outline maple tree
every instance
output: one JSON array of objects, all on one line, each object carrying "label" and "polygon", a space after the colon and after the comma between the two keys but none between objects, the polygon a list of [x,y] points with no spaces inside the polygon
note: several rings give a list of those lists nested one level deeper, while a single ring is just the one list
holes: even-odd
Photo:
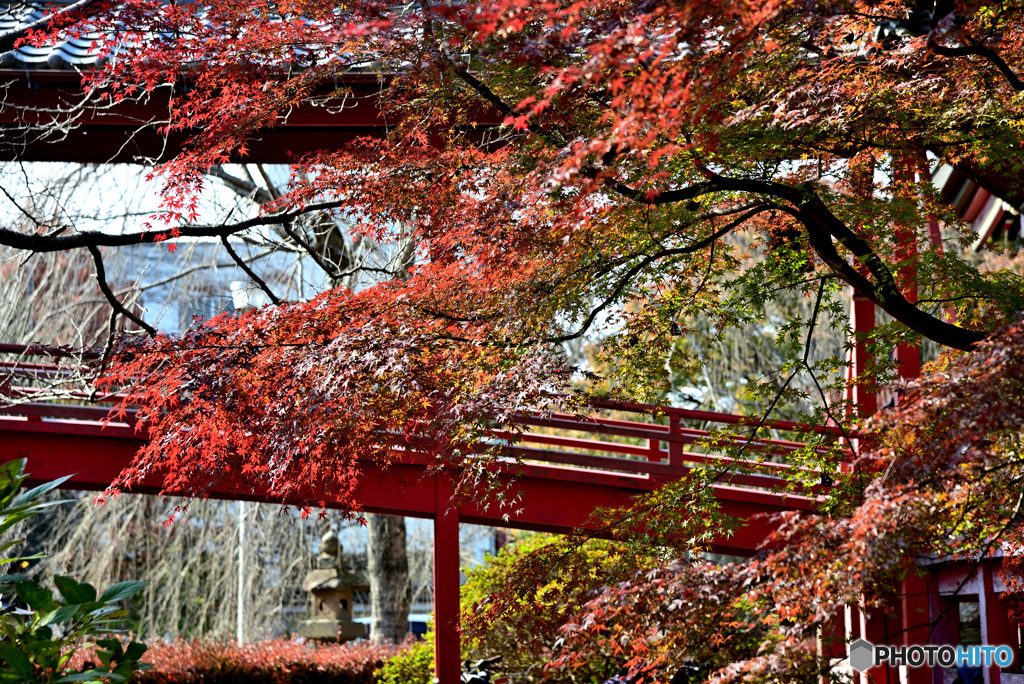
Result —
[{"label": "maple tree", "polygon": [[[810,356],[815,332],[844,321],[842,292],[847,285],[893,319],[874,333],[876,380],[892,378],[888,350],[923,336],[950,350],[945,367],[969,373],[1009,367],[1018,329],[983,343],[1024,309],[1022,279],[1012,272],[980,272],[954,249],[959,225],[931,188],[927,157],[1015,179],[1020,171],[1023,20],[1020,4],[980,2],[624,2],[620,1],[455,3],[293,2],[174,3],[78,2],[9,40],[44,43],[88,28],[111,58],[82,76],[93,97],[117,103],[161,92],[170,98],[168,133],[185,133],[189,143],[153,170],[164,191],[161,213],[139,233],[0,231],[0,245],[40,252],[87,248],[101,265],[100,247],[183,237],[220,237],[270,225],[294,232],[310,216],[334,215],[377,243],[410,243],[416,259],[375,273],[378,282],[355,293],[338,287],[313,299],[205,322],[180,337],[121,338],[105,366],[101,387],[124,387],[153,438],[117,486],[126,487],[159,469],[169,490],[194,492],[225,475],[315,504],[328,488],[343,499],[355,486],[358,458],[393,459],[397,447],[422,450],[469,467],[464,490],[487,484],[486,459],[465,459],[493,426],[514,425],[518,413],[564,406],[576,396],[608,390],[643,398],[664,392],[671,367],[699,367],[701,345],[731,330],[770,329],[783,360],[777,374],[749,384],[763,412],[778,412],[809,395],[819,403],[813,419],[843,421],[848,408],[830,399],[843,384],[843,358]],[[708,632],[745,645],[722,662],[724,676],[807,674],[807,631],[856,594],[879,595],[909,568],[911,548],[943,548],[940,513],[963,503],[949,491],[993,493],[963,518],[970,539],[1004,539],[1017,514],[994,489],[1015,471],[1009,417],[972,423],[970,445],[926,442],[966,415],[962,400],[940,413],[934,402],[957,385],[942,375],[901,397],[896,419],[880,418],[889,445],[860,452],[856,479],[839,477],[835,454],[818,464],[837,479],[824,516],[792,519],[758,562],[741,566],[650,568],[663,558],[627,541],[627,569],[649,568],[643,578],[602,594],[565,628],[575,651],[562,665],[597,649],[651,663],[707,656]],[[253,137],[304,104],[337,105],[352,94],[344,79],[357,70],[381,75],[377,104],[388,131],[294,159],[290,184],[252,219],[204,225],[198,210],[209,169],[247,155]],[[700,488],[717,475],[709,471],[667,489],[646,510],[651,538],[705,540],[723,521]],[[561,345],[596,339],[609,363],[602,378],[574,370]],[[783,290],[812,300],[809,319],[762,321],[773,294]],[[767,656],[736,636],[759,611]],[[522,586],[571,552],[535,556]],[[999,397],[978,384],[978,410],[1000,412]],[[662,638],[653,653],[641,635],[656,617]],[[822,573],[823,561],[863,566],[858,573]],[[666,610],[628,611],[621,593]],[[928,228],[932,218],[944,219],[946,244]],[[347,271],[325,264],[337,280]]]}]

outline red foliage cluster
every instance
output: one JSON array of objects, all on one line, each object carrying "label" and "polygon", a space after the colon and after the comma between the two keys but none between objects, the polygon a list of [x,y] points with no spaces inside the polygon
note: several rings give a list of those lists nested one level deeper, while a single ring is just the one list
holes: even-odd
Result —
[{"label": "red foliage cluster", "polygon": [[[890,611],[900,584],[923,558],[950,558],[976,563],[992,555],[1002,555],[1002,569],[1019,614],[1024,572],[1024,526],[1022,522],[1024,463],[1020,457],[1020,437],[1024,421],[1024,321],[997,332],[971,353],[952,355],[933,365],[929,374],[903,388],[896,407],[885,410],[868,422],[862,453],[837,485],[829,511],[811,515],[792,512],[781,516],[778,530],[748,562],[721,565],[684,561],[653,568],[630,567],[613,582],[606,576],[593,580],[593,598],[575,607],[545,612],[543,601],[524,602],[523,587],[549,578],[558,558],[560,577],[587,577],[565,543],[527,555],[508,574],[516,580],[486,606],[491,620],[503,610],[514,612],[527,605],[536,624],[548,619],[561,627],[560,649],[548,667],[570,671],[598,658],[612,658],[636,668],[662,667],[671,671],[687,664],[700,663],[716,682],[797,680],[816,676],[816,635],[846,605],[859,605],[870,613]],[[664,486],[659,497],[683,486],[677,483]],[[664,501],[642,502],[664,507]]]},{"label": "red foliage cluster", "polygon": [[[129,489],[153,472],[163,473],[165,490],[195,493],[224,478],[291,500],[315,503],[331,498],[359,508],[353,497],[361,459],[386,464],[413,451],[430,454],[436,466],[459,459],[485,435],[487,426],[509,426],[517,411],[552,406],[569,375],[569,369],[541,348],[506,350],[464,344],[454,338],[463,326],[434,321],[410,328],[418,312],[399,296],[382,306],[379,290],[357,295],[336,289],[307,302],[283,305],[235,317],[222,316],[180,336],[125,340],[113,355],[110,369],[99,385],[128,387],[122,407],[139,404],[138,426],[148,429],[150,439],[114,487]],[[467,473],[468,478],[487,478],[483,471]]]},{"label": "red foliage cluster", "polygon": [[[228,477],[292,501],[350,500],[360,458],[387,462],[397,451],[443,444],[450,464],[490,426],[507,426],[517,409],[544,410],[568,384],[561,344],[592,338],[616,363],[608,386],[650,395],[668,388],[671,356],[691,353],[681,339],[702,316],[717,319],[715,328],[753,324],[770,293],[786,289],[813,295],[836,275],[911,329],[951,347],[967,348],[984,333],[950,325],[905,298],[892,275],[908,255],[894,249],[892,222],[924,225],[920,188],[908,183],[863,196],[843,190],[860,176],[858,166],[928,148],[995,161],[1017,147],[1019,110],[1012,83],[992,82],[982,64],[944,57],[940,46],[972,43],[970,31],[1001,35],[997,47],[1016,59],[1024,27],[1008,18],[993,32],[985,9],[957,8],[964,21],[933,20],[928,35],[907,35],[899,50],[871,39],[883,18],[902,15],[901,3],[798,3],[530,2],[506,0],[489,4],[277,1],[175,3],[152,0],[89,3],[88,22],[69,14],[27,42],[56,41],[87,25],[102,37],[95,48],[110,57],[82,77],[97,98],[114,103],[166,92],[170,104],[165,131],[187,134],[189,143],[155,169],[164,180],[163,236],[226,236],[269,225],[289,226],[333,214],[397,256],[390,267],[360,266],[374,280],[356,295],[338,290],[315,299],[206,325],[180,338],[125,342],[112,354],[101,388],[126,391],[153,438],[120,487],[161,471],[167,491],[201,493],[213,480]],[[358,94],[345,77],[370,65],[382,80],[372,100],[388,132],[296,159],[286,191],[249,220],[215,226],[196,225],[208,168],[244,156],[263,131],[301,108],[339,107]],[[921,233],[917,271],[923,301],[964,301],[981,287],[961,263],[930,249]],[[748,257],[725,238],[742,228],[753,233],[739,243],[780,253],[755,268],[739,267]],[[992,103],[984,122],[974,120],[978,100]]]},{"label": "red foliage cluster", "polygon": [[229,642],[187,641],[151,644],[144,660],[154,665],[154,669],[136,674],[132,681],[138,684],[191,684],[196,681],[208,684],[232,684],[239,682],[258,684],[371,684],[375,681],[373,673],[387,659],[399,652],[403,647],[362,642],[355,644],[315,644],[293,640],[277,639],[242,646]]},{"label": "red foliage cluster", "polygon": [[[120,487],[161,472],[167,490],[200,492],[217,478],[232,478],[282,497],[316,503],[325,491],[350,500],[362,458],[385,464],[417,450],[448,466],[487,440],[487,427],[509,425],[520,410],[545,410],[568,385],[561,343],[598,338],[617,367],[608,385],[636,392],[670,388],[672,354],[685,354],[679,368],[708,364],[694,345],[704,319],[716,335],[771,321],[786,365],[807,369],[823,401],[826,395],[808,362],[818,305],[804,343],[797,320],[778,327],[764,306],[778,290],[813,296],[836,316],[836,282],[844,282],[914,333],[965,351],[1024,306],[1024,282],[1016,277],[981,277],[969,264],[932,246],[927,217],[943,213],[930,182],[901,181],[896,170],[932,151],[944,159],[1019,178],[1023,81],[1011,67],[1024,59],[1024,25],[1019,8],[992,1],[935,3],[931,13],[908,1],[684,2],[597,0],[475,3],[293,0],[171,3],[158,0],[86,3],[110,59],[83,77],[96,96],[113,103],[168,92],[167,131],[187,134],[188,144],[155,169],[165,181],[162,214],[170,236],[225,236],[268,225],[287,226],[332,211],[355,224],[353,231],[404,254],[394,268],[369,268],[375,284],[207,323],[176,339],[127,340],[114,347],[100,388],[124,391],[152,437]],[[559,608],[565,654],[551,661],[568,668],[595,656],[673,667],[699,660],[731,679],[813,673],[812,635],[843,605],[889,592],[922,554],[979,555],[1021,540],[1024,329],[1018,325],[903,393],[898,408],[875,423],[879,439],[834,486],[819,516],[789,516],[759,559],[721,567],[677,562],[596,586],[593,601]],[[357,68],[381,75],[376,103],[387,134],[296,159],[288,190],[257,217],[233,224],[195,225],[207,168],[244,156],[265,129],[302,107],[339,107],[358,93],[343,83]],[[656,522],[696,519],[683,559],[711,540],[716,502],[697,488],[714,480],[693,475],[636,507]],[[13,235],[0,229],[0,243],[41,251],[107,243],[107,236]],[[553,553],[508,585],[544,590],[574,557]],[[82,27],[77,22],[28,39],[55,40]],[[954,326],[933,310],[963,302]],[[787,379],[766,409],[796,396]],[[919,294],[909,298],[900,285],[915,272]],[[819,364],[824,375],[841,375],[839,359]],[[895,182],[869,188],[877,170]],[[506,603],[536,607],[510,592]]]}]

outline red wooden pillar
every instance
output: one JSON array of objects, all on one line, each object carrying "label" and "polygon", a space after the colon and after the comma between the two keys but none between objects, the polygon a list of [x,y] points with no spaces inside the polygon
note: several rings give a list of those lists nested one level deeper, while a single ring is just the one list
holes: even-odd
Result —
[{"label": "red wooden pillar", "polygon": [[[899,641],[892,636],[900,631],[899,619],[886,614],[893,607],[889,606],[874,609],[870,614],[866,606],[862,605],[859,610],[860,622],[860,636],[875,645],[886,644],[893,644]],[[869,669],[860,675],[861,684],[900,684],[900,668],[891,665],[883,664]],[[893,626],[892,622],[898,623]]]},{"label": "red wooden pillar", "polygon": [[460,606],[459,533],[459,511],[451,504],[454,491],[450,476],[440,472],[436,477],[436,508],[434,521],[434,604],[435,638],[435,675],[439,684],[458,684],[461,675],[459,619]]},{"label": "red wooden pillar", "polygon": [[868,299],[854,292],[852,299],[850,325],[855,337],[851,351],[850,382],[849,395],[856,417],[868,417],[877,411],[877,398],[871,386],[859,380],[871,362],[867,342],[862,336],[875,328],[875,304]]},{"label": "red wooden pillar", "polygon": [[[930,620],[930,594],[934,580],[930,577],[911,572],[902,582],[901,591],[901,604],[903,631],[903,644],[907,646],[929,644],[931,627]],[[918,668],[908,667],[906,684],[929,684],[932,680],[932,673],[928,667],[923,666]]]},{"label": "red wooden pillar", "polygon": [[[912,303],[916,303],[918,298],[915,258],[917,253],[915,229],[906,225],[897,223],[894,227],[897,242],[896,249],[896,258],[900,262],[896,274],[896,282],[904,296]],[[903,343],[897,346],[895,357],[899,364],[898,371],[900,376],[905,379],[912,379],[920,376],[920,344]],[[913,183],[915,176],[914,161],[910,157],[894,160],[895,180],[899,183]]]},{"label": "red wooden pillar", "polygon": [[[871,386],[861,380],[871,360],[866,341],[863,337],[875,327],[875,305],[869,300],[853,290],[850,317],[850,326],[853,337],[853,344],[849,354],[848,382],[846,398],[850,404],[850,409],[854,418],[864,417],[874,414],[877,409],[877,398]],[[861,197],[870,198],[874,191],[874,158],[869,155],[859,155],[850,161],[852,191]]]},{"label": "red wooden pillar", "polygon": [[[984,620],[985,634],[984,644],[992,646],[1008,645],[1012,648],[1017,645],[1016,635],[1011,632],[1007,617],[1007,609],[1002,603],[1000,597],[994,590],[993,571],[994,560],[990,558],[981,564],[983,597],[982,595],[982,619]],[[987,684],[1001,684],[1001,668],[995,664],[987,668],[986,679]]]},{"label": "red wooden pillar", "polygon": [[842,608],[830,620],[821,625],[817,640],[818,656],[822,670],[822,674],[819,678],[819,684],[829,684],[831,680],[830,672],[833,660],[841,660],[847,657],[846,638],[846,625]]}]

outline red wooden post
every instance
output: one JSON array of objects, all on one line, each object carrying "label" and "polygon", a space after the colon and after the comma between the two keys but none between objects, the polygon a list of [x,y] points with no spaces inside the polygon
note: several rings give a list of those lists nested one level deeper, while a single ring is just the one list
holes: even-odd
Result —
[{"label": "red wooden post", "polygon": [[[903,645],[929,645],[931,632],[929,602],[931,586],[934,582],[930,577],[911,572],[902,582],[901,593],[901,606],[903,629]],[[915,668],[908,666],[906,684],[930,684],[933,675],[929,667],[924,666]]]},{"label": "red wooden post", "polygon": [[[890,625],[890,616],[885,613],[891,606],[877,608],[871,613],[867,612],[866,607],[862,605],[859,612],[860,618],[860,636],[875,645],[886,644],[894,644],[899,639],[893,639],[892,635],[900,631],[900,625]],[[900,675],[899,668],[886,664],[871,668],[860,675],[861,684],[900,684]]]},{"label": "red wooden post", "polygon": [[[931,622],[929,643],[937,645],[954,645],[958,644],[957,631],[957,622],[958,618],[956,608],[949,606],[950,597],[944,597],[939,594],[939,583],[937,574],[928,586],[929,618]],[[932,672],[931,684],[945,684],[944,668],[940,667],[933,667]]]},{"label": "red wooden post", "polygon": [[459,619],[460,572],[459,567],[459,516],[457,508],[450,505],[454,491],[450,476],[440,473],[436,477],[436,510],[434,518],[434,610],[435,632],[435,675],[439,684],[457,684],[461,675]]},{"label": "red wooden post", "polygon": [[[897,284],[905,297],[912,303],[916,303],[918,299],[915,258],[917,253],[916,244],[916,234],[914,228],[898,223],[894,227],[897,240],[896,256],[901,264],[897,269],[896,278]],[[901,377],[907,379],[917,378],[920,374],[920,345],[904,343],[897,346],[895,357],[899,365],[898,372]],[[895,181],[911,184],[914,180],[914,164],[912,158],[894,159]]]},{"label": "red wooden post", "polygon": [[[673,441],[668,443],[669,459],[670,465],[683,465],[683,445],[681,442]],[[670,434],[678,436],[681,432],[680,417],[677,415],[672,415],[669,419]]]},{"label": "red wooden post", "polygon": [[[855,337],[852,351],[852,363],[849,370],[851,383],[850,394],[856,417],[866,417],[875,413],[877,409],[877,398],[871,387],[858,380],[865,371],[870,361],[870,354],[868,350],[867,341],[861,337]],[[855,292],[852,299],[850,324],[854,335],[869,333],[875,326],[875,305],[869,300]]]}]

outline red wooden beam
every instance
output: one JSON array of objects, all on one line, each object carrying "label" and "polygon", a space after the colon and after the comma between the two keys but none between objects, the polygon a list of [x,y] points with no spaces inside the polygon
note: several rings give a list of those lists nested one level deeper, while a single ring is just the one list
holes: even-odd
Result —
[{"label": "red wooden beam", "polygon": [[[595,508],[629,505],[638,494],[654,490],[669,477],[685,476],[686,468],[666,470],[670,465],[635,461],[631,462],[652,467],[657,473],[615,472],[536,462],[522,464],[497,462],[491,467],[499,471],[499,482],[522,495],[515,511],[506,511],[484,502],[462,501],[458,503],[458,519],[468,523],[562,533],[585,527]],[[31,419],[26,417],[0,418],[0,461],[26,457],[34,480],[44,481],[74,473],[67,488],[102,491],[128,465],[144,442],[132,427],[114,423],[104,428],[93,421]],[[355,496],[365,511],[394,515],[435,518],[438,513],[434,480],[425,463],[398,462],[385,468],[366,461]],[[715,492],[725,513],[747,521],[732,537],[720,539],[715,545],[720,552],[750,554],[773,529],[772,521],[761,515],[792,510],[815,510],[817,499],[737,486],[715,485]],[[208,493],[211,497],[298,505],[322,499],[319,495],[285,500],[271,496],[265,491],[247,489],[223,479]],[[133,491],[140,493],[160,494],[163,482],[155,476]],[[340,507],[340,501],[326,500],[327,507]]]},{"label": "red wooden beam", "polygon": [[[7,84],[0,101],[0,160],[97,163],[163,161],[178,153],[189,138],[189,132],[162,133],[168,117],[169,91],[162,88],[135,101],[114,104],[96,95],[88,96],[83,92],[79,75],[74,71],[0,69],[0,81]],[[298,156],[320,150],[336,150],[360,136],[382,137],[396,122],[383,117],[378,105],[381,90],[387,87],[388,76],[373,74],[349,74],[323,88],[321,107],[305,103],[278,117],[273,125],[257,130],[248,138],[248,155],[231,159],[236,162],[291,163]],[[482,136],[486,128],[500,123],[503,116],[481,109],[472,134]],[[339,89],[346,89],[347,96],[332,96]]]}]

